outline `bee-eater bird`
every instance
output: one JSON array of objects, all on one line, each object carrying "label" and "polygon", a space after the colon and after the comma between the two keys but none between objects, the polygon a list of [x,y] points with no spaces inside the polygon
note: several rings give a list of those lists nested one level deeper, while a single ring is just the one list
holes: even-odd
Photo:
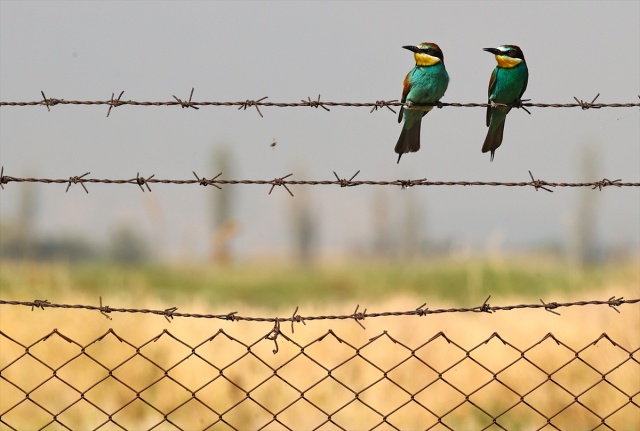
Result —
[{"label": "bee-eater bird", "polygon": [[[443,53],[437,44],[424,42],[416,46],[403,46],[403,48],[414,52],[415,66],[405,77],[401,102],[410,105],[421,105],[439,102],[448,87],[449,77],[444,64]],[[403,128],[394,151],[399,154],[398,159],[398,164],[403,153],[419,151],[420,146],[420,133],[422,117],[432,110],[433,106],[410,107],[400,109],[398,121],[400,123],[404,117]]]},{"label": "bee-eater bird", "polygon": [[528,69],[521,49],[514,45],[503,45],[496,48],[484,48],[484,50],[495,55],[497,65],[492,73],[488,90],[488,105],[486,115],[486,124],[489,129],[482,148],[482,153],[491,152],[491,161],[493,161],[495,151],[502,144],[505,119],[512,107],[495,106],[495,104],[509,105],[514,103],[521,104],[521,98],[527,88],[528,78]]}]

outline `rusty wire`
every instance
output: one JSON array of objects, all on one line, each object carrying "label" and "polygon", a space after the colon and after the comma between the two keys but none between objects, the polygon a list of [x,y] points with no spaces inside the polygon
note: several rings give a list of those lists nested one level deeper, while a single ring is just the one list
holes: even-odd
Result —
[{"label": "rusty wire", "polygon": [[[550,332],[526,348],[519,348],[496,332],[471,347],[464,347],[440,331],[415,347],[408,345],[386,331],[358,345],[330,330],[309,342],[300,342],[280,333],[284,358],[264,356],[263,342],[272,339],[272,332],[248,342],[219,329],[204,340],[189,340],[165,330],[145,341],[132,342],[112,329],[84,344],[56,329],[33,342],[25,343],[0,330],[0,347],[8,352],[0,369],[0,387],[4,394],[0,422],[11,430],[60,428],[100,430],[110,426],[126,429],[133,422],[136,429],[209,429],[219,427],[234,429],[320,429],[327,425],[343,429],[403,429],[407,417],[420,418],[420,429],[460,429],[460,423],[472,424],[473,429],[511,429],[515,423],[528,429],[575,429],[579,417],[581,429],[631,429],[638,425],[640,386],[635,378],[640,371],[637,347],[625,347],[605,333],[580,348],[571,347]],[[29,382],[21,367],[40,367]],[[473,372],[473,382],[457,378],[462,372]],[[365,377],[353,376],[353,369],[368,369]],[[193,378],[184,372],[194,367],[201,371]],[[322,358],[330,351],[336,358],[330,362]],[[279,403],[274,395],[287,394]],[[47,346],[59,351],[52,357]],[[230,359],[219,358],[224,351]],[[56,388],[55,396],[45,396]],[[602,402],[606,393],[608,407]],[[118,359],[108,359],[118,352]],[[385,355],[375,354],[384,348]]]},{"label": "rusty wire", "polygon": [[385,181],[353,180],[361,171],[356,172],[350,179],[341,178],[334,172],[335,180],[298,180],[288,179],[294,174],[290,174],[270,180],[253,180],[245,179],[241,180],[221,179],[222,172],[208,180],[192,171],[195,179],[180,180],[176,179],[163,179],[155,178],[155,174],[148,177],[140,176],[139,171],[134,178],[126,179],[110,179],[88,178],[89,171],[81,175],[58,179],[44,178],[23,178],[4,175],[4,166],[0,171],[0,187],[13,182],[22,183],[67,184],[66,191],[73,185],[80,184],[86,193],[90,192],[84,184],[96,183],[105,184],[128,184],[137,185],[144,193],[145,189],[151,193],[151,184],[198,185],[204,186],[211,185],[219,189],[224,185],[270,185],[269,195],[276,186],[284,187],[290,195],[294,196],[288,186],[295,185],[319,186],[324,185],[337,185],[343,188],[363,185],[382,186],[397,186],[403,189],[415,186],[477,186],[532,187],[536,190],[541,189],[552,193],[551,188],[574,188],[578,187],[602,190],[607,187],[640,187],[640,182],[624,182],[620,179],[611,180],[605,179],[589,182],[551,182],[534,178],[533,174],[529,171],[530,181],[512,182],[488,181],[430,181],[425,178],[412,180],[393,180]]},{"label": "rusty wire", "polygon": [[[118,98],[113,92],[109,100],[84,101],[80,100],[67,100],[59,98],[47,98],[41,90],[42,100],[17,102],[10,102],[0,101],[0,106],[45,106],[49,112],[51,107],[58,105],[103,105],[109,107],[106,117],[110,115],[112,108],[125,105],[136,106],[179,106],[183,108],[190,108],[197,109],[208,106],[219,107],[235,107],[239,110],[245,110],[250,107],[255,107],[259,115],[263,117],[260,107],[304,107],[321,108],[326,111],[330,111],[329,107],[342,107],[371,108],[370,113],[382,108],[386,108],[395,113],[394,107],[409,107],[406,103],[395,100],[378,100],[374,102],[344,102],[322,101],[319,94],[316,100],[308,97],[297,102],[274,102],[266,101],[267,97],[237,101],[192,101],[194,89],[193,87],[188,100],[183,100],[172,94],[174,100],[164,101],[148,101],[120,100],[125,91],[120,92]],[[510,106],[516,108],[521,108],[528,112],[527,107],[548,108],[581,108],[581,110],[607,108],[623,108],[640,107],[640,103],[595,103],[600,94],[599,92],[590,102],[574,97],[575,103],[531,103],[529,98],[510,105],[497,104],[501,106]],[[486,103],[458,103],[438,102],[433,104],[419,105],[411,105],[415,108],[423,106],[450,107],[478,107],[485,108],[490,105]]]},{"label": "rusty wire", "polygon": [[309,321],[332,320],[347,320],[352,319],[364,329],[361,321],[372,318],[406,316],[415,316],[420,317],[433,314],[454,313],[492,313],[504,311],[527,309],[542,309],[557,315],[560,314],[556,310],[569,307],[593,305],[598,306],[606,305],[619,313],[618,307],[627,304],[640,303],[640,298],[628,299],[612,297],[607,300],[599,300],[564,302],[544,302],[541,298],[539,303],[498,306],[490,306],[489,301],[491,294],[481,305],[468,307],[429,309],[425,303],[414,309],[399,311],[367,312],[366,308],[361,312],[358,304],[353,313],[337,315],[319,315],[303,316],[299,315],[297,306],[291,316],[271,317],[244,316],[235,311],[224,314],[206,314],[177,312],[177,306],[162,310],[154,309],[126,308],[111,307],[102,303],[102,297],[99,298],[99,306],[83,304],[63,304],[53,303],[47,300],[19,301],[0,299],[0,306],[23,306],[30,307],[32,311],[37,308],[43,310],[47,308],[85,310],[98,311],[104,316],[108,318],[110,313],[131,313],[160,315],[166,318],[169,323],[175,317],[213,319],[229,321],[264,322],[274,323],[274,332],[279,333],[279,323],[290,322],[292,333],[294,329],[294,323],[304,323]]}]

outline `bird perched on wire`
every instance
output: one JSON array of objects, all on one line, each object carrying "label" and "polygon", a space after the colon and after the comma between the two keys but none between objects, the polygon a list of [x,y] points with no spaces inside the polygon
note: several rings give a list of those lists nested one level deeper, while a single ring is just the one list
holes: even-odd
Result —
[{"label": "bird perched on wire", "polygon": [[414,52],[415,66],[405,77],[402,97],[401,101],[409,106],[400,109],[398,122],[404,121],[403,129],[394,150],[398,155],[398,164],[403,153],[419,151],[420,146],[420,133],[422,117],[431,110],[434,106],[418,106],[414,107],[410,105],[420,105],[436,103],[443,97],[448,86],[449,76],[445,68],[442,51],[437,44],[424,42],[416,46],[403,46],[403,48]]},{"label": "bird perched on wire", "polygon": [[486,116],[486,124],[489,129],[482,148],[482,153],[491,152],[491,161],[493,161],[495,150],[502,144],[505,119],[512,107],[498,106],[494,104],[501,104],[510,105],[515,103],[521,105],[521,98],[527,88],[528,78],[528,69],[521,49],[514,45],[503,45],[496,48],[484,48],[484,50],[495,55],[497,65],[491,76],[488,91],[488,104]]}]

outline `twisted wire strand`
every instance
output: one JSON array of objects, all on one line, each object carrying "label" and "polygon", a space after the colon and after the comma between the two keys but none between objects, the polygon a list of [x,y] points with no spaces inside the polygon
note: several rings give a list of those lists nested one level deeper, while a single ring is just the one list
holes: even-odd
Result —
[{"label": "twisted wire strand", "polygon": [[544,302],[541,298],[539,303],[519,304],[500,306],[493,306],[489,304],[490,295],[480,306],[468,307],[429,309],[425,303],[412,310],[375,312],[359,311],[361,305],[357,305],[353,313],[337,315],[318,315],[302,316],[298,314],[298,306],[291,316],[273,317],[244,316],[235,311],[224,314],[185,313],[177,311],[178,307],[173,307],[162,310],[156,309],[134,308],[117,308],[104,305],[100,296],[100,306],[83,304],[61,304],[49,302],[48,300],[18,301],[0,299],[0,305],[30,307],[32,311],[36,308],[43,310],[49,308],[98,311],[110,320],[109,313],[129,313],[162,315],[169,321],[175,317],[213,319],[233,321],[262,322],[275,323],[274,330],[283,322],[291,322],[293,333],[293,324],[308,321],[331,320],[345,320],[352,319],[364,329],[361,321],[370,318],[374,318],[398,316],[424,316],[432,314],[478,312],[489,313],[525,309],[543,309],[559,316],[557,309],[562,308],[591,305],[600,306],[609,306],[619,313],[618,307],[628,304],[635,304],[640,302],[640,298],[634,299],[628,299],[612,297],[607,300],[575,301],[569,302]]},{"label": "twisted wire strand", "polygon": [[489,106],[508,106],[516,108],[521,108],[530,113],[526,108],[581,108],[582,110],[608,108],[625,108],[640,107],[640,103],[636,102],[617,103],[595,103],[601,93],[598,93],[590,102],[574,97],[575,103],[531,103],[530,99],[520,100],[511,105],[479,103],[440,102],[423,105],[416,105],[401,102],[396,99],[388,100],[377,100],[373,102],[349,102],[323,101],[319,94],[316,100],[310,97],[293,102],[277,102],[267,101],[268,96],[255,99],[249,99],[237,101],[192,101],[194,90],[193,87],[188,100],[183,100],[174,95],[172,96],[174,100],[162,101],[148,101],[122,100],[123,90],[116,99],[114,92],[109,100],[68,100],[60,98],[47,98],[41,90],[42,100],[28,101],[0,101],[0,107],[35,106],[46,106],[47,110],[56,105],[81,105],[90,106],[100,105],[109,107],[106,117],[110,115],[112,108],[125,105],[136,106],[179,106],[183,108],[192,108],[197,110],[201,107],[235,107],[245,110],[249,107],[255,107],[259,115],[263,117],[260,107],[278,107],[283,108],[304,107],[321,108],[326,111],[330,111],[329,107],[340,107],[371,108],[370,113],[382,108],[386,108],[395,113],[394,107],[417,108],[429,106],[467,108],[485,108]]},{"label": "twisted wire strand", "polygon": [[134,178],[125,179],[95,178],[86,177],[90,172],[77,176],[56,179],[52,178],[17,177],[4,175],[4,166],[0,173],[0,187],[13,182],[22,183],[67,184],[66,192],[73,184],[80,184],[88,194],[88,190],[84,184],[130,184],[139,186],[142,191],[151,191],[150,184],[199,185],[204,186],[211,185],[217,188],[224,185],[271,185],[269,195],[276,186],[283,186],[292,197],[293,195],[288,186],[296,185],[315,186],[329,186],[352,187],[365,185],[372,186],[398,186],[403,189],[415,186],[480,186],[503,187],[532,187],[536,190],[541,189],[552,193],[551,188],[589,188],[601,190],[607,187],[640,187],[640,182],[624,182],[620,179],[612,180],[605,178],[601,180],[589,182],[553,182],[534,178],[533,174],[529,170],[530,181],[511,182],[497,181],[433,181],[425,179],[403,180],[354,180],[360,171],[356,172],[350,179],[341,178],[334,172],[335,180],[301,180],[287,179],[294,174],[289,174],[282,177],[271,179],[221,179],[222,172],[209,180],[193,172],[195,179],[163,179],[155,178],[155,174],[145,178],[138,173]]}]

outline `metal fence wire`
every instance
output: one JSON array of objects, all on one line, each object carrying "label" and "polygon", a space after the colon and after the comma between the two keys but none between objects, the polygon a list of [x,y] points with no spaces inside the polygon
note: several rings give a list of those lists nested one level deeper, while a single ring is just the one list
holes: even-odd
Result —
[{"label": "metal fence wire", "polygon": [[[89,106],[108,106],[107,117],[111,114],[112,108],[125,105],[140,107],[165,107],[176,106],[197,110],[201,107],[236,107],[240,111],[254,106],[258,114],[263,117],[260,107],[297,108],[304,107],[321,108],[325,111],[330,111],[330,107],[370,108],[370,114],[384,107],[395,114],[395,108],[433,106],[440,108],[446,107],[465,108],[486,108],[489,103],[479,103],[439,102],[422,105],[416,105],[395,100],[377,100],[373,102],[349,102],[327,101],[321,100],[321,94],[315,100],[308,96],[305,100],[289,102],[275,102],[267,101],[268,96],[255,99],[249,99],[237,101],[192,101],[195,89],[192,88],[188,100],[172,95],[174,100],[164,101],[149,101],[121,100],[125,91],[121,91],[117,98],[113,92],[109,100],[67,100],[60,98],[47,98],[44,91],[40,92],[43,100],[27,101],[0,101],[0,107],[16,107],[45,106],[49,112],[53,106],[60,105]],[[522,109],[528,113],[532,113],[526,108],[579,108],[583,110],[607,108],[629,108],[640,107],[640,102],[608,103],[595,103],[601,94],[599,93],[589,102],[573,96],[574,103],[533,103],[527,98],[510,105],[494,104],[500,106],[509,106]],[[640,99],[640,95],[636,96]]]},{"label": "metal fence wire", "polygon": [[[176,318],[269,322],[275,326],[266,333],[241,337],[229,330],[213,328],[206,338],[179,336],[167,329],[143,341],[133,328],[123,333],[110,329],[91,340],[79,340],[56,328],[35,341],[24,341],[15,333],[0,329],[0,430],[19,430],[250,430],[460,430],[640,429],[640,346],[631,346],[604,333],[585,345],[575,346],[550,333],[523,347],[522,340],[509,340],[495,333],[471,346],[421,326],[417,346],[402,341],[405,335],[385,331],[363,342],[350,340],[347,335],[330,329],[316,338],[293,331],[294,324],[315,320],[352,320],[361,327],[365,318],[424,316],[441,313],[486,313],[533,308],[556,314],[561,307],[593,305],[616,307],[640,301],[613,297],[606,301],[527,304],[493,307],[486,301],[478,307],[430,310],[425,304],[413,310],[373,313],[357,309],[351,314],[332,316],[299,316],[296,309],[290,317],[262,318],[237,314],[203,315],[178,312],[176,306],[165,310],[125,309],[77,304],[58,304],[43,300],[24,302],[0,300],[0,305],[97,311],[108,318],[115,313],[142,313],[162,316],[170,321]],[[288,179],[291,175],[268,180],[207,179],[194,173],[192,179],[159,179],[152,176],[120,179],[88,178],[89,173],[67,178],[25,178],[9,176],[0,168],[0,186],[24,182],[81,186],[88,193],[87,184],[129,184],[150,192],[153,184],[169,184],[218,187],[237,184],[252,184],[284,187],[293,196],[287,185],[375,186],[488,186],[531,187],[548,191],[557,187],[588,187],[599,190],[609,187],[640,187],[640,183],[606,179],[585,183],[561,183],[539,180],[529,171],[530,181],[504,182],[403,180],[369,181],[341,178],[319,181]],[[108,111],[120,106],[171,106],[185,108],[216,107],[255,108],[262,117],[261,107],[329,109],[333,107],[370,108],[371,112],[405,106],[396,100],[368,102],[332,102],[310,99],[285,103],[257,100],[192,102],[193,88],[188,100],[176,97],[163,103],[122,100],[123,92],[107,100],[87,101],[48,98],[27,102],[0,102],[0,107],[39,106],[50,110],[57,105],[101,105]],[[558,104],[522,103],[514,108],[638,108],[640,103],[597,103],[595,97],[590,103],[574,97],[576,103]],[[487,107],[484,103],[440,103],[438,107]],[[280,323],[292,324],[290,336],[280,330]]]},{"label": "metal fence wire", "polygon": [[335,180],[304,180],[288,179],[293,173],[272,180],[262,179],[222,179],[222,172],[209,179],[200,176],[193,171],[194,179],[165,179],[155,178],[155,174],[145,178],[138,172],[135,177],[125,179],[93,178],[87,177],[90,171],[78,176],[71,176],[67,178],[26,178],[4,175],[4,167],[0,167],[0,188],[4,190],[4,185],[11,183],[27,183],[62,184],[66,185],[65,192],[68,192],[72,185],[79,184],[85,192],[89,193],[86,184],[123,185],[121,184],[137,185],[144,192],[152,192],[150,184],[205,186],[211,185],[219,190],[225,185],[271,185],[268,192],[270,196],[276,186],[284,188],[291,197],[295,196],[289,187],[293,185],[316,186],[327,186],[336,185],[342,188],[366,185],[371,186],[391,186],[405,189],[416,186],[427,186],[431,187],[448,186],[526,187],[553,192],[552,188],[588,188],[601,191],[606,187],[626,188],[631,187],[636,188],[640,187],[640,182],[624,182],[620,179],[611,180],[606,178],[597,181],[585,182],[552,182],[534,178],[533,174],[529,171],[530,181],[511,182],[497,181],[430,181],[426,179],[394,180],[353,180],[361,171],[356,172],[350,179],[342,178],[334,171]]},{"label": "metal fence wire", "polygon": [[640,429],[640,348],[622,345],[604,333],[582,347],[572,347],[550,333],[523,349],[495,333],[471,347],[464,347],[440,331],[418,346],[408,346],[386,331],[358,345],[329,330],[311,341],[301,341],[300,334],[279,334],[280,347],[276,355],[269,334],[246,342],[221,329],[205,339],[190,343],[166,330],[143,342],[133,342],[111,329],[88,343],[80,343],[55,329],[30,345],[0,331],[0,394],[0,423],[4,429],[124,429],[149,430],[348,429],[352,430],[425,429]]}]

